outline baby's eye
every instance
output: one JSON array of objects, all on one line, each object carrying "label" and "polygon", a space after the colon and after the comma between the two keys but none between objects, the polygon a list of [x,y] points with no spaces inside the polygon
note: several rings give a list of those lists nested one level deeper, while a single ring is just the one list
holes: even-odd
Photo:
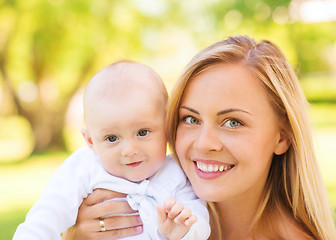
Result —
[{"label": "baby's eye", "polygon": [[149,131],[150,130],[140,130],[137,135],[139,136],[143,136],[141,137],[148,135]]},{"label": "baby's eye", "polygon": [[239,121],[235,119],[231,119],[227,120],[224,124],[224,126],[231,128],[236,128],[240,126],[241,125],[243,124]]},{"label": "baby's eye", "polygon": [[110,136],[108,136],[107,139],[109,142],[114,142],[118,140],[118,137],[114,135]]},{"label": "baby's eye", "polygon": [[185,116],[187,117],[183,118],[184,121],[190,124],[199,124],[199,120],[194,117],[190,116]]}]

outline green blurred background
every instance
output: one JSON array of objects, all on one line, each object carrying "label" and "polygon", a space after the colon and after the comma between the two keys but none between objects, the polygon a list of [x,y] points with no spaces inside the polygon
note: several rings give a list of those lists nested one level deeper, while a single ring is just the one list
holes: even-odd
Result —
[{"label": "green blurred background", "polygon": [[336,158],[334,154],[336,143],[336,0],[281,0],[277,1],[265,0],[206,0],[185,1],[175,0],[0,0],[0,239],[11,239],[18,224],[23,221],[28,210],[37,199],[51,174],[71,152],[84,144],[79,129],[83,127],[81,101],[83,89],[88,80],[99,70],[114,61],[128,59],[142,62],[152,67],[161,75],[169,90],[180,73],[191,57],[204,47],[229,35],[247,34],[259,40],[265,38],[273,41],[283,50],[298,74],[301,84],[310,103],[314,139],[321,170],[329,193],[332,205],[336,209]]}]

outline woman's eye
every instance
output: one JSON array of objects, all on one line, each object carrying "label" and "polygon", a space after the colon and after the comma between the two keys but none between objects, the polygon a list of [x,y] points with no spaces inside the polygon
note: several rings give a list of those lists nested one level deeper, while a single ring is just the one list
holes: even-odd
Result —
[{"label": "woman's eye", "polygon": [[147,135],[149,132],[149,130],[141,130],[138,132],[138,136],[142,136],[142,137]]},{"label": "woman's eye", "polygon": [[230,119],[228,120],[224,123],[224,126],[231,128],[236,128],[241,125],[243,124],[239,121],[234,119]]},{"label": "woman's eye", "polygon": [[108,136],[107,139],[109,142],[114,142],[118,140],[118,137],[114,135],[110,136]]},{"label": "woman's eye", "polygon": [[199,124],[199,120],[198,120],[195,118],[191,116],[188,116],[184,118],[184,121],[190,124]]}]

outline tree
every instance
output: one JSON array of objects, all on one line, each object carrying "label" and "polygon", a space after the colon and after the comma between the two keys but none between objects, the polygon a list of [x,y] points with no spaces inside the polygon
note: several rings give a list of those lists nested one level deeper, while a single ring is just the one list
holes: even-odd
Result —
[{"label": "tree", "polygon": [[[322,58],[324,45],[314,45],[314,53],[320,57],[311,57],[307,52],[307,45],[302,45],[302,38],[310,39],[309,45],[316,40],[321,31],[325,36],[324,44],[331,44],[335,36],[333,32],[334,23],[322,28],[317,25],[307,27],[303,24],[284,21],[288,15],[287,8],[291,0],[273,1],[269,0],[247,1],[216,1],[142,0],[101,0],[97,1],[85,0],[33,0],[29,1],[7,0],[0,8],[0,90],[5,101],[0,102],[0,115],[20,115],[28,120],[34,133],[35,143],[35,152],[45,151],[49,148],[64,149],[63,133],[65,114],[73,94],[85,85],[94,73],[111,62],[122,59],[138,60],[152,66],[155,70],[165,68],[163,78],[166,83],[174,79],[182,68],[198,50],[229,35],[250,34],[257,39],[264,38],[272,40],[282,48],[292,63],[302,62],[301,72],[323,69],[326,65]],[[314,36],[310,35],[312,31],[316,33]],[[172,68],[174,64],[179,66]]]},{"label": "tree", "polygon": [[[96,64],[101,63],[102,53],[110,53],[111,61],[117,54],[112,49],[118,49],[115,45],[121,40],[116,36],[120,30],[115,26],[108,13],[113,7],[114,3],[110,1],[92,2],[87,0],[69,1],[8,1],[0,9],[3,22],[7,25],[1,25],[3,36],[0,47],[0,69],[3,88],[7,98],[7,103],[11,106],[9,114],[17,114],[23,116],[30,122],[35,138],[35,147],[34,152],[44,151],[48,148],[64,149],[63,131],[64,123],[64,117],[70,101],[75,92],[91,77]],[[128,51],[133,51],[135,44],[129,42]],[[136,39],[131,34],[130,39]]]}]

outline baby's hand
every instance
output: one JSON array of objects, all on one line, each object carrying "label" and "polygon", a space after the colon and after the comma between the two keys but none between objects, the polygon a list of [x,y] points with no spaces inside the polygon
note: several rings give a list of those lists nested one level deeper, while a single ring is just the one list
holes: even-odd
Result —
[{"label": "baby's hand", "polygon": [[158,219],[158,230],[161,235],[166,238],[170,240],[178,240],[182,238],[189,230],[192,224],[193,224],[197,221],[197,217],[194,215],[192,215],[191,209],[184,207],[183,203],[177,201],[173,198],[169,198],[165,200],[164,205],[157,205]]}]

